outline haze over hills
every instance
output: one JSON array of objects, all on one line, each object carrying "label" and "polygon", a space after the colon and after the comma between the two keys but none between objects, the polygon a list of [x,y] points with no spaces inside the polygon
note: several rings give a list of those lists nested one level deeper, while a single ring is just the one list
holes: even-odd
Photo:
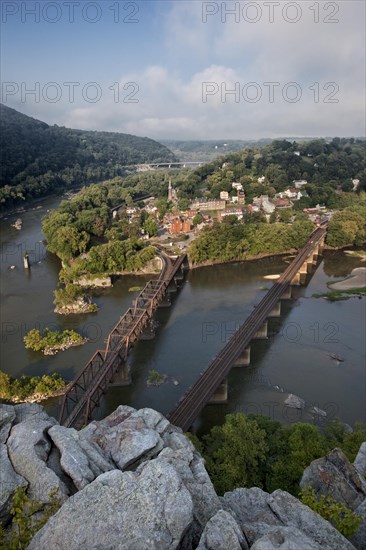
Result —
[{"label": "haze over hills", "polygon": [[123,175],[125,166],[138,163],[176,160],[175,156],[168,148],[149,138],[120,133],[77,130],[48,124],[25,115],[0,103],[0,138],[1,160],[0,183],[0,206],[7,206],[20,201],[48,194],[58,189],[63,189],[76,185],[99,181]]}]

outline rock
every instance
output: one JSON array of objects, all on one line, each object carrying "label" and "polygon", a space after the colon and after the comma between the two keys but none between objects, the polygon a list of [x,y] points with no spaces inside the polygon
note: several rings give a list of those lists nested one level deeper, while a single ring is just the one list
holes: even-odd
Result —
[{"label": "rock", "polygon": [[219,510],[208,522],[202,534],[197,550],[235,550],[250,549],[240,528],[231,515],[227,512],[223,510]]},{"label": "rock", "polygon": [[7,439],[10,432],[11,427],[16,417],[13,405],[0,404],[0,443],[5,443]]},{"label": "rock", "polygon": [[[183,482],[190,494],[194,505],[194,516],[196,524],[196,533],[199,538],[206,523],[221,507],[220,501],[217,495],[210,478],[204,466],[204,461],[197,451],[187,449],[187,447],[182,447],[179,449],[174,450],[170,448],[166,448],[161,451],[157,460],[166,460],[178,471]],[[185,438],[188,444],[192,444]]]},{"label": "rock", "polygon": [[313,419],[316,419],[321,420],[327,417],[327,412],[315,406],[313,407],[311,407],[309,411],[313,417]]},{"label": "rock", "polygon": [[303,476],[300,482],[300,487],[311,487],[315,490],[317,495],[329,495],[336,500],[344,504],[353,510],[359,506],[366,497],[366,481],[351,463],[340,449],[336,448],[329,453],[324,457],[313,461],[308,468],[305,469]]},{"label": "rock", "polygon": [[308,550],[322,550],[322,547],[313,540],[309,538],[302,532],[298,529],[293,527],[288,527],[280,526],[271,528],[268,533],[259,539],[251,546],[251,550]]},{"label": "rock", "polygon": [[344,550],[353,548],[350,542],[334,528],[331,524],[287,492],[280,490],[276,490],[269,497],[268,503],[272,511],[279,520],[285,525],[291,527],[295,527],[301,531],[325,550],[334,550],[335,548]]},{"label": "rock", "polygon": [[361,525],[355,534],[350,537],[348,537],[357,550],[366,550],[366,499],[354,510],[354,514],[359,515],[362,519]]},{"label": "rock", "polygon": [[244,488],[235,489],[234,491],[225,493],[221,500],[225,509],[233,513],[235,518],[238,520],[241,526],[253,523],[263,523],[267,525],[282,525],[273,514],[268,506],[269,493],[262,490],[259,488],[255,487],[250,489]]},{"label": "rock", "polygon": [[285,406],[298,409],[304,409],[305,407],[305,401],[301,398],[293,394],[289,394],[289,395],[284,402]]},{"label": "rock", "polygon": [[38,420],[49,420],[50,418],[43,407],[36,403],[22,403],[14,406],[14,410],[16,415],[15,424],[17,424],[31,420],[33,421]]},{"label": "rock", "polygon": [[357,455],[353,464],[355,467],[362,475],[366,473],[366,442],[363,442],[361,445]]},{"label": "rock", "polygon": [[28,494],[33,499],[47,504],[51,502],[50,494],[54,493],[56,497],[63,501],[68,495],[68,491],[65,485],[57,476],[54,471],[47,467],[46,462],[51,448],[51,444],[50,440],[47,436],[47,430],[56,423],[53,419],[45,420],[29,420],[13,426],[7,444],[9,457],[16,472],[24,477],[29,483],[29,489]]},{"label": "rock", "polygon": [[62,469],[67,475],[71,477],[76,488],[80,490],[102,473],[115,469],[115,465],[104,456],[101,449],[97,445],[90,442],[79,432],[74,429],[69,429],[59,425],[51,427],[48,434],[57,447],[60,452],[60,464]]},{"label": "rock", "polygon": [[103,277],[90,278],[86,277],[81,277],[73,283],[77,284],[82,287],[92,288],[96,288],[100,287],[104,288],[108,287],[112,287],[112,282],[111,277],[107,276]]},{"label": "rock", "polygon": [[5,525],[10,519],[10,510],[12,503],[12,498],[16,490],[20,487],[26,487],[28,484],[26,480],[15,472],[9,459],[7,449],[5,444],[0,444],[0,470],[1,474],[0,493],[0,524]]},{"label": "rock", "polygon": [[90,442],[97,443],[99,447],[103,450],[104,456],[121,470],[128,468],[136,468],[143,460],[147,460],[157,455],[163,448],[163,441],[159,434],[153,429],[147,427],[146,421],[154,424],[154,422],[158,423],[162,418],[155,416],[147,421],[147,413],[136,414],[135,410],[131,408],[121,408],[119,407],[113,416],[108,417],[103,421],[95,421],[84,430],[81,431],[82,436]]},{"label": "rock", "polygon": [[111,549],[161,550],[178,548],[181,540],[193,521],[193,506],[191,498],[175,468],[165,461],[157,458],[144,465],[140,472],[121,472],[117,470],[103,474],[75,495],[69,498],[61,508],[34,537],[27,550],[47,550],[54,548],[71,550],[90,549]]},{"label": "rock", "polygon": [[[251,489],[237,489],[230,493],[225,494],[222,501],[227,511],[231,513],[240,526],[249,543],[250,547],[256,542],[272,533],[276,533],[268,539],[268,548],[302,548],[301,540],[293,547],[291,541],[297,536],[290,532],[295,528],[300,531],[306,544],[308,539],[311,539],[314,548],[321,546],[323,550],[346,549],[354,548],[332,525],[297,499],[285,491],[277,490],[270,495],[256,487]],[[276,546],[285,534],[288,539],[288,546]],[[290,530],[280,536],[278,529],[287,526]]]}]

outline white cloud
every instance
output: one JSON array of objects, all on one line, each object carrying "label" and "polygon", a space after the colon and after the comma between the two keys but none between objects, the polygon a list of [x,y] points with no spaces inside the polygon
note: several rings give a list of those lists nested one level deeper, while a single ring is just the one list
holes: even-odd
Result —
[{"label": "white cloud", "polygon": [[[165,35],[165,43],[177,60],[168,68],[161,63],[140,67],[137,62],[134,73],[120,75],[120,103],[114,103],[110,83],[101,84],[103,96],[99,103],[91,104],[81,98],[73,104],[66,103],[37,105],[36,115],[48,121],[76,128],[95,129],[134,133],[155,138],[207,139],[218,138],[255,138],[282,135],[365,135],[364,85],[365,73],[364,23],[365,3],[356,1],[319,3],[321,20],[332,12],[323,10],[325,5],[340,5],[339,23],[313,23],[314,13],[308,8],[318,3],[301,2],[302,18],[298,23],[290,24],[275,14],[274,24],[268,21],[268,11],[259,23],[251,24],[242,20],[238,24],[230,17],[227,23],[221,23],[220,16],[210,17],[205,25],[202,21],[202,3],[181,1],[166,4],[162,16],[161,28]],[[297,82],[302,95],[300,101],[293,103],[284,100],[283,96],[288,82]],[[325,103],[327,95],[333,89],[323,90],[325,84],[333,81],[340,89],[334,96],[338,103]],[[262,96],[258,102],[248,102],[248,96],[256,90],[245,86],[250,82],[256,82]],[[215,93],[202,100],[203,83],[212,83],[211,90]],[[231,90],[239,86],[238,103],[230,93],[222,98],[220,91]],[[269,101],[269,89],[265,82],[276,82],[274,101]],[[314,100],[314,83],[319,83],[319,103]],[[135,91],[138,103],[128,102],[128,93]],[[124,90],[125,83],[136,83],[135,90],[130,87]],[[29,105],[25,105],[30,115],[35,116]],[[294,93],[295,88],[288,88],[288,94]],[[281,2],[280,11],[286,2]]]}]

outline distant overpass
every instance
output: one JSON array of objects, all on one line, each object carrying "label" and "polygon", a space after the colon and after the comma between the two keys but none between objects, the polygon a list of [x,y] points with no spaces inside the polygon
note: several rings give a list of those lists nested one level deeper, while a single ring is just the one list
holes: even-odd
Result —
[{"label": "distant overpass", "polygon": [[135,165],[138,171],[146,171],[153,170],[161,168],[183,168],[188,167],[193,168],[201,166],[208,161],[178,161],[176,162],[163,162],[139,164]]}]

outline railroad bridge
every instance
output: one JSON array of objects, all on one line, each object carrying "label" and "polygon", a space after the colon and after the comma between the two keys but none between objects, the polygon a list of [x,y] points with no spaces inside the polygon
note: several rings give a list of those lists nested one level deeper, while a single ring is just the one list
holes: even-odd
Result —
[{"label": "railroad bridge", "polygon": [[227,385],[226,378],[232,367],[250,365],[250,342],[255,338],[267,338],[267,321],[270,316],[280,316],[281,299],[291,298],[291,285],[301,285],[307,273],[310,265],[315,264],[323,248],[328,224],[323,224],[314,231],[308,241],[298,253],[294,259],[241,326],[236,331],[221,351],[214,359],[198,379],[181,398],[176,406],[168,416],[170,422],[186,431],[191,427],[194,421],[206,404],[210,402],[219,402],[225,400],[227,393]]},{"label": "railroad bridge", "polygon": [[132,305],[121,318],[109,334],[105,350],[97,350],[77,377],[68,387],[62,401],[59,423],[67,427],[85,425],[91,420],[94,408],[98,406],[103,395],[116,377],[120,380],[127,382],[129,378],[127,359],[130,349],[140,340],[153,337],[153,313],[159,307],[166,307],[170,305],[169,292],[177,289],[177,284],[183,277],[183,271],[188,267],[188,261],[186,253],[173,259],[164,252],[162,247],[157,247],[163,264],[162,270],[158,279],[149,281],[134,301]]}]

